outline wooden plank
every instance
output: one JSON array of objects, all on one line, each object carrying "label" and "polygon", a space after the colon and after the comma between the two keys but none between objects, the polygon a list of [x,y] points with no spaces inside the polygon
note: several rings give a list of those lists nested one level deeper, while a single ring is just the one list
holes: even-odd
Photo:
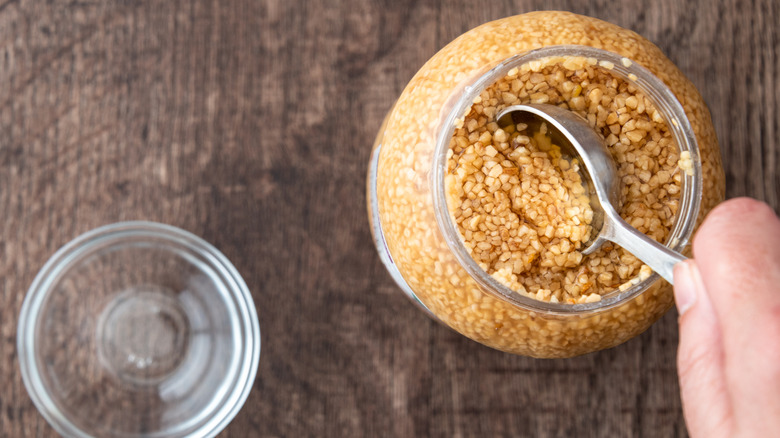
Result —
[{"label": "wooden plank", "polygon": [[167,1],[44,2],[0,0],[0,258],[0,432],[9,437],[56,437],[34,408],[21,382],[15,348],[16,324],[23,297],[37,270],[56,249],[83,231],[118,220],[143,219],[170,223],[200,235],[225,252],[245,278],[257,305],[264,340],[259,375],[246,405],[222,436],[420,436],[443,437],[496,436],[685,436],[675,366],[677,330],[674,310],[641,336],[617,348],[570,360],[544,361],[506,355],[478,345],[433,322],[408,303],[385,272],[373,248],[365,215],[364,182],[369,149],[383,116],[416,70],[452,38],[485,21],[540,8],[564,9],[592,15],[635,30],[656,43],[696,85],[709,104],[723,152],[730,196],[747,195],[763,199],[780,212],[780,64],[777,2],[772,0],[606,1],[427,2],[423,1]]}]

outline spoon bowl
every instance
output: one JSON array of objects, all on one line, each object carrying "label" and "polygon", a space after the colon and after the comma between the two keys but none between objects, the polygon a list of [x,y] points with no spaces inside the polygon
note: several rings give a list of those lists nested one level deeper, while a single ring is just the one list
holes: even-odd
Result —
[{"label": "spoon bowl", "polygon": [[564,154],[581,160],[585,175],[583,179],[589,189],[594,217],[591,226],[599,232],[589,241],[581,252],[585,255],[595,252],[604,242],[609,241],[616,243],[636,256],[670,283],[673,283],[673,266],[687,258],[655,241],[629,224],[621,218],[616,209],[620,201],[620,181],[614,161],[601,136],[580,116],[569,110],[549,104],[524,104],[507,107],[496,116],[500,127],[515,123],[526,123],[531,129],[545,122],[550,128],[548,134],[556,145],[560,146]]}]

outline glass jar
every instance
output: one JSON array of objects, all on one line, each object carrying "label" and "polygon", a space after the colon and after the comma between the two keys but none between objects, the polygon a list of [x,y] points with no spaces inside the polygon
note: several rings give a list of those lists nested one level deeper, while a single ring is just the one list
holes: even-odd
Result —
[{"label": "glass jar", "polygon": [[598,301],[569,304],[544,301],[514,291],[485,271],[471,258],[447,205],[445,178],[450,141],[466,115],[484,90],[518,68],[535,70],[543,61],[572,59],[605,69],[642,93],[651,102],[667,127],[681,157],[687,159],[687,166],[679,165],[679,204],[665,244],[672,249],[685,252],[695,229],[709,210],[724,198],[724,178],[717,141],[708,110],[697,90],[658,48],[635,33],[602,21],[565,12],[536,12],[490,22],[463,34],[431,58],[411,80],[382,124],[373,148],[368,175],[368,207],[373,236],[382,261],[404,293],[429,315],[475,341],[506,352],[544,358],[570,357],[615,346],[643,332],[673,305],[672,287],[658,276],[643,269],[612,292],[596,297]]}]

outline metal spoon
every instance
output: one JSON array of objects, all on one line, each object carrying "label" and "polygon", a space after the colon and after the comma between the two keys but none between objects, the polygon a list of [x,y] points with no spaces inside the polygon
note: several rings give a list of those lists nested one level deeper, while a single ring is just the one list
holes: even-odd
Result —
[{"label": "metal spoon", "polygon": [[614,161],[603,140],[585,120],[573,112],[553,105],[543,104],[526,104],[507,107],[499,113],[497,118],[499,126],[506,126],[512,123],[526,123],[531,130],[545,121],[550,128],[547,133],[556,145],[560,146],[564,153],[569,152],[572,157],[579,157],[587,174],[584,180],[591,192],[591,204],[594,214],[592,226],[598,233],[581,252],[586,255],[595,251],[606,241],[614,242],[633,254],[669,282],[673,284],[673,267],[679,262],[686,260],[684,256],[664,246],[637,230],[620,217],[615,208],[619,201],[619,180]]}]

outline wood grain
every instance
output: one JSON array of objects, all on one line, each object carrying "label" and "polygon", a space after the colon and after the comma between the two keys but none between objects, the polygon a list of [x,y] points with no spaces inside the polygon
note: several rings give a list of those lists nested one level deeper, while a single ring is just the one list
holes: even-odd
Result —
[{"label": "wood grain", "polygon": [[775,0],[537,1],[257,1],[253,0],[79,1],[0,0],[0,383],[0,435],[11,437],[57,436],[36,411],[21,382],[15,347],[16,322],[24,295],[38,269],[56,249],[79,234],[100,225],[128,219],[158,220],[196,233],[223,251],[247,280],[258,310],[263,338],[259,376],[245,406],[222,437],[384,436],[463,437],[480,436],[685,437],[675,366],[677,338],[676,315],[673,310],[645,334],[617,348],[569,360],[537,360],[491,351],[429,320],[402,296],[382,267],[373,248],[365,215],[364,184],[370,145],[383,117],[412,75],[435,52],[460,33],[489,20],[542,8],[562,9],[595,16],[634,30],[656,43],[696,85],[709,103],[725,160],[729,196],[752,195],[780,210],[780,7]]}]

